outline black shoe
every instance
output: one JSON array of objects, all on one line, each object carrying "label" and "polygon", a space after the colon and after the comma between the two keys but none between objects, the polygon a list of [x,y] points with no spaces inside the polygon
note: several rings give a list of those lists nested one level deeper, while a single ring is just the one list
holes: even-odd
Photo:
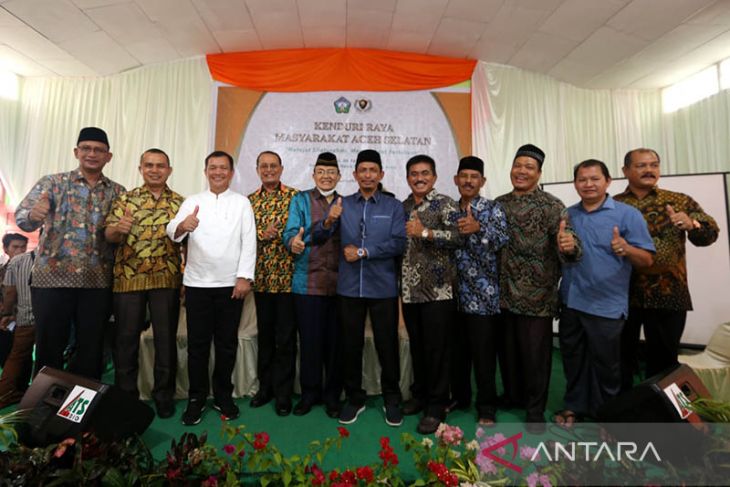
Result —
[{"label": "black shoe", "polygon": [[277,400],[275,408],[276,414],[279,416],[288,416],[292,411],[292,405],[291,400]]},{"label": "black shoe", "polygon": [[403,416],[399,405],[395,404],[386,404],[383,409],[385,414],[385,422],[390,426],[397,427],[401,425],[403,421]]},{"label": "black shoe", "polygon": [[442,421],[439,418],[431,416],[423,416],[419,422],[417,428],[417,432],[424,435],[431,434],[435,433]]},{"label": "black shoe", "polygon": [[230,399],[219,401],[214,401],[213,408],[221,413],[222,419],[227,421],[235,419],[239,417],[240,411],[236,404]]},{"label": "black shoe", "polygon": [[355,422],[360,414],[365,410],[365,405],[357,406],[347,402],[342,408],[339,417],[339,423],[344,424],[351,424]]},{"label": "black shoe", "polygon": [[338,401],[337,403],[330,403],[326,404],[325,409],[327,416],[334,419],[339,418],[341,410],[341,405]]},{"label": "black shoe", "polygon": [[175,412],[175,407],[174,402],[170,400],[156,402],[154,403],[156,404],[157,416],[162,419],[172,417]]},{"label": "black shoe", "polygon": [[250,406],[253,408],[258,408],[263,406],[267,404],[272,400],[272,396],[270,394],[260,391],[258,391],[250,401]]},{"label": "black shoe", "polygon": [[419,414],[423,409],[423,405],[421,401],[415,398],[411,398],[404,403],[401,408],[402,413],[407,416]]},{"label": "black shoe", "polygon": [[205,409],[205,400],[192,398],[188,402],[187,407],[182,416],[182,423],[187,426],[191,426],[200,423],[202,415],[202,413]]},{"label": "black shoe", "polygon": [[296,416],[302,416],[308,414],[312,410],[313,405],[310,401],[300,400],[296,405],[293,410],[293,414]]}]

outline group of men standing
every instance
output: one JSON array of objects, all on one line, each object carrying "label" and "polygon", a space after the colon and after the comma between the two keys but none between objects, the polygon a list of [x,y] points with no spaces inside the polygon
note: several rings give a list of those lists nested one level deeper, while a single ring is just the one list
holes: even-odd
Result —
[{"label": "group of men standing", "polygon": [[[412,194],[402,203],[382,190],[383,167],[379,152],[364,149],[357,156],[353,176],[360,189],[347,197],[335,191],[341,176],[336,155],[325,151],[316,158],[313,171],[314,188],[300,192],[281,184],[282,160],[276,152],[264,151],[255,160],[262,187],[247,197],[230,190],[234,172],[233,157],[219,150],[204,159],[208,189],[184,199],[166,185],[172,169],[168,155],[156,148],[143,152],[138,167],[145,184],[128,192],[101,173],[112,157],[105,131],[91,126],[81,130],[74,153],[79,162],[78,170],[42,177],[17,208],[16,221],[23,231],[43,230],[28,281],[35,319],[36,371],[45,365],[62,369],[64,349],[73,328],[77,345],[69,370],[96,379],[101,377],[103,335],[111,312],[115,315],[115,379],[118,386],[136,396],[139,339],[148,311],[154,334],[155,357],[153,398],[160,418],[175,413],[176,339],[181,283],[184,289],[188,342],[188,403],[181,420],[187,425],[199,424],[212,388],[214,408],[229,420],[239,416],[231,382],[244,297],[254,291],[258,327],[257,392],[250,405],[258,408],[274,400],[277,415],[304,415],[323,402],[327,415],[349,425],[365,408],[362,367],[365,321],[369,314],[379,364],[385,422],[392,426],[401,425],[403,414],[422,414],[417,431],[433,433],[451,409],[471,407],[472,367],[475,375],[477,420],[486,427],[495,423],[498,406],[523,406],[531,431],[543,430],[551,366],[553,317],[560,315],[560,344],[568,384],[563,408],[554,419],[565,425],[596,413],[601,404],[631,384],[639,326],[644,325],[649,353],[648,375],[674,364],[689,304],[683,243],[687,237],[696,245],[710,245],[717,237],[717,225],[689,196],[658,189],[659,155],[641,148],[627,153],[624,170],[630,186],[614,200],[606,191],[612,179],[604,162],[587,159],[575,167],[574,182],[581,201],[567,209],[561,201],[538,187],[545,153],[530,143],[518,149],[510,171],[513,191],[494,200],[483,198],[484,161],[471,155],[460,160],[454,180],[460,195],[458,202],[436,191],[437,163],[427,155],[416,155],[406,162],[406,178]],[[400,296],[414,373],[410,399],[401,405],[398,325]],[[292,405],[299,334],[301,399]],[[503,403],[497,396],[496,375],[498,356],[504,384]],[[216,352],[212,381],[208,369],[211,342]],[[4,305],[5,316],[17,312]]]}]

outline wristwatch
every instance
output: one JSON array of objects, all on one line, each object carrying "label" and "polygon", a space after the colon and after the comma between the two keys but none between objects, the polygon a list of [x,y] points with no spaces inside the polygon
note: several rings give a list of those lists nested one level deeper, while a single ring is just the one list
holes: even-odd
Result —
[{"label": "wristwatch", "polygon": [[421,233],[421,237],[424,239],[427,239],[429,236],[429,229],[425,228],[424,228]]},{"label": "wristwatch", "polygon": [[364,249],[362,248],[358,248],[357,251],[357,256],[361,259],[365,257],[366,255],[366,253]]}]

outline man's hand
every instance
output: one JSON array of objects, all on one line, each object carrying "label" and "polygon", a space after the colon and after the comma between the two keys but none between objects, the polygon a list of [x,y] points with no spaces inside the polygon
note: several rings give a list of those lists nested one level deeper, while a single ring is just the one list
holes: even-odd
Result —
[{"label": "man's hand", "polygon": [[335,221],[339,219],[342,213],[343,208],[342,207],[342,197],[338,197],[337,201],[331,206],[327,216],[323,224],[324,228],[329,229]]},{"label": "man's hand", "polygon": [[459,233],[463,235],[468,235],[476,233],[480,230],[480,225],[478,221],[473,217],[471,210],[471,206],[469,203],[466,208],[466,216],[458,219],[457,222]]},{"label": "man's hand", "polygon": [[237,278],[231,297],[233,299],[245,299],[246,295],[250,293],[251,289],[251,284],[249,280],[244,278]]},{"label": "man's hand", "polygon": [[628,249],[629,251],[630,246],[623,237],[620,236],[618,227],[614,225],[613,232],[613,237],[611,241],[611,245],[613,252],[617,255],[622,257],[626,256]]},{"label": "man's hand", "polygon": [[559,230],[557,236],[557,241],[559,252],[563,254],[572,254],[575,252],[576,248],[574,235],[566,230],[567,223],[565,219],[560,220]]},{"label": "man's hand", "polygon": [[3,316],[0,320],[0,330],[6,331],[10,323],[15,320],[15,316]]},{"label": "man's hand", "polygon": [[196,205],[194,211],[184,219],[181,223],[178,228],[183,232],[188,233],[195,231],[199,224],[199,219],[196,217],[199,211],[199,207],[200,206]]},{"label": "man's hand", "polygon": [[343,252],[346,261],[350,263],[355,262],[362,258],[358,255],[359,248],[351,244],[344,247]]},{"label": "man's hand", "polygon": [[291,243],[290,245],[292,253],[299,255],[305,250],[305,244],[303,240],[304,228],[300,226],[299,232],[291,239]]},{"label": "man's hand", "polygon": [[47,191],[44,190],[32,208],[29,215],[30,220],[34,222],[39,222],[45,220],[50,210],[50,200]]},{"label": "man's hand", "polygon": [[420,219],[416,210],[412,210],[409,221],[406,222],[406,233],[408,237],[417,238],[422,238],[422,233],[425,228]]},{"label": "man's hand", "polygon": [[681,230],[688,231],[692,230],[694,227],[694,221],[684,212],[675,212],[671,205],[667,204],[666,207],[667,213],[669,217],[672,224]]},{"label": "man's hand", "polygon": [[278,226],[276,222],[271,222],[267,228],[262,232],[262,236],[264,240],[271,240],[275,239],[278,235]]},{"label": "man's hand", "polygon": [[120,234],[125,235],[129,234],[134,223],[134,220],[131,207],[127,206],[124,214],[116,225],[116,229]]}]

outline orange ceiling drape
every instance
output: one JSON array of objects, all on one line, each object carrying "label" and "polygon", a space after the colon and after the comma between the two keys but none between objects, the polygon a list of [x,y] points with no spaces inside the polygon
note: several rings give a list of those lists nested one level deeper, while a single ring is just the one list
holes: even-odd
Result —
[{"label": "orange ceiling drape", "polygon": [[438,88],[462,82],[471,78],[476,61],[464,59],[371,49],[339,48],[320,48],[316,49],[293,49],[214,54],[207,55],[207,64],[214,80],[257,91],[276,92],[297,92],[342,90],[347,91],[402,91]]}]

